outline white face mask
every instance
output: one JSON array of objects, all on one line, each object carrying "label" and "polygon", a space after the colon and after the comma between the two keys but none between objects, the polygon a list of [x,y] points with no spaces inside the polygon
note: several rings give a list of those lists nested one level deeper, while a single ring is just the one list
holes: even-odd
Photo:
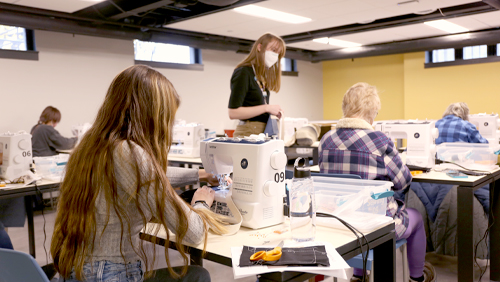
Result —
[{"label": "white face mask", "polygon": [[265,55],[265,63],[266,67],[270,68],[271,67],[278,61],[279,55],[279,54],[269,50],[266,50]]}]

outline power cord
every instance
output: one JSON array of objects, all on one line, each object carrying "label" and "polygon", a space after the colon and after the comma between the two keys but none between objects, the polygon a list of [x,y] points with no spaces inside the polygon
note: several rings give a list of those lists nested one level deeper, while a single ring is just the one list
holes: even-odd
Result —
[{"label": "power cord", "polygon": [[[336,219],[349,229],[357,238],[358,243],[360,246],[363,264],[363,276],[362,280],[363,282],[367,282],[369,280],[366,276],[366,268],[369,251],[370,249],[368,241],[363,233],[358,230],[353,226],[342,219],[334,215],[320,212],[317,212],[316,215],[317,217],[334,218]],[[366,251],[363,251],[363,244],[360,237],[358,234],[359,233],[364,240],[367,247],[366,246]]]},{"label": "power cord", "polygon": [[[46,249],[46,241],[47,237],[46,230],[46,219],[44,213],[44,207],[42,207],[41,211],[43,219],[43,228],[44,238],[43,247],[45,252],[46,258],[46,265],[48,265],[48,253]],[[43,201],[43,194],[36,183],[35,181],[35,185],[36,193]]]},{"label": "power cord", "polygon": [[[488,265],[489,257],[492,254],[488,251],[489,247],[489,242],[488,240],[489,236],[489,232],[495,221],[495,219],[492,211],[493,207],[493,201],[495,190],[495,182],[493,178],[490,187],[490,196],[492,196],[493,197],[489,199],[489,215],[491,218],[491,223],[489,223],[487,228],[483,236],[478,242],[475,247],[474,251],[474,255],[475,263],[480,269],[480,273],[479,280],[477,281],[481,282],[482,280],[483,275],[486,273]],[[478,264],[476,255],[478,246],[484,240],[486,244],[486,249],[489,255],[487,256],[486,261],[486,265],[484,269]],[[492,179],[494,175],[490,174],[490,175]]]}]

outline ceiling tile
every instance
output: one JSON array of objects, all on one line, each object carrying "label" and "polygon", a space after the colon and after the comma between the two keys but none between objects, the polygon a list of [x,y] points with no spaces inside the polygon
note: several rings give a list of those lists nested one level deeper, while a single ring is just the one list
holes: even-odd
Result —
[{"label": "ceiling tile", "polygon": [[471,17],[489,26],[490,27],[500,27],[500,11],[494,11],[496,12],[492,12],[480,14],[472,16]]},{"label": "ceiling tile", "polygon": [[477,20],[470,16],[466,17],[462,17],[458,18],[448,19],[448,21],[461,26],[468,29],[472,31],[477,30],[486,29],[490,27],[486,24],[482,22]]},{"label": "ceiling tile", "polygon": [[331,45],[319,43],[311,41],[307,41],[303,42],[300,42],[289,44],[286,46],[298,48],[315,51],[332,50],[336,49],[340,49],[339,47]]},{"label": "ceiling tile", "polygon": [[[16,5],[28,6],[29,7],[45,9],[63,12],[72,13],[87,7],[97,4],[98,2],[94,1],[74,0],[19,0],[18,2],[14,1]],[[2,0],[1,2],[6,2]]]}]

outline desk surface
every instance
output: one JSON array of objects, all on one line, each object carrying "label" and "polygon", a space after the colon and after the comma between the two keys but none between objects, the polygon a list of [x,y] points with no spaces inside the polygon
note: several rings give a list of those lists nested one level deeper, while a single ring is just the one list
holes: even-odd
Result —
[{"label": "desk surface", "polygon": [[[490,176],[486,175],[482,176],[469,176],[466,178],[453,178],[447,175],[443,172],[432,171],[420,174],[413,176],[413,182],[428,182],[445,184],[467,186],[476,186],[483,182],[488,182]],[[500,178],[500,168],[496,168],[498,169],[491,171],[492,176],[496,179]],[[310,168],[311,172],[319,172],[320,170],[318,164]]]},{"label": "desk surface", "polygon": [[412,181],[417,182],[428,182],[445,184],[465,186],[468,187],[477,186],[484,182],[491,182],[490,176],[492,176],[496,179],[500,178],[500,168],[498,168],[492,171],[491,170],[491,175],[475,176],[470,175],[466,178],[453,178],[449,176],[443,172],[432,171],[414,176]]},{"label": "desk surface", "polygon": [[[287,245],[287,241],[292,244],[289,224],[287,220],[285,223],[261,229],[255,230],[243,227],[236,234],[228,236],[222,236],[209,233],[206,247],[207,259],[231,266],[231,247],[246,245],[251,246],[277,246],[281,241],[285,240],[285,245]],[[329,242],[337,249],[351,243],[355,244],[354,249],[358,246],[356,241],[357,239],[355,235],[349,231],[320,226],[316,226],[316,237],[315,241],[320,242]],[[160,224],[154,223],[149,223],[144,231],[142,231],[145,235],[152,234],[155,228],[160,228],[157,237],[166,240],[167,236],[166,231]],[[377,238],[391,231],[394,227],[393,222],[390,223],[365,234],[368,238],[368,234],[375,235]],[[184,245],[192,247],[199,250],[203,250],[203,244],[195,245],[184,243]],[[170,232],[170,242],[175,242],[175,236]],[[281,234],[274,232],[282,232]],[[375,234],[379,232],[382,234]]]},{"label": "desk surface", "polygon": [[[7,184],[6,187],[0,187],[0,199],[7,198],[12,198],[24,196],[32,195],[36,194],[35,184],[26,185],[22,184]],[[53,181],[42,179],[43,180],[38,180],[36,184],[38,188],[43,192],[55,191],[55,190],[59,189],[60,181]]]},{"label": "desk surface", "polygon": [[202,165],[202,161],[201,158],[184,157],[174,156],[169,155],[168,157],[168,161],[171,162],[187,163],[198,164]]}]

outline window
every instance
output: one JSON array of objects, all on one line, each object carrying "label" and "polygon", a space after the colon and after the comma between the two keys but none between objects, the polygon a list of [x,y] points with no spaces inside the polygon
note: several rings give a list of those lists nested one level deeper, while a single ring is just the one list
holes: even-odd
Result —
[{"label": "window", "polygon": [[296,62],[294,59],[286,58],[282,58],[280,63],[281,63],[282,76],[283,75],[294,76],[298,76],[298,74]]},{"label": "window", "polygon": [[194,69],[203,70],[203,66],[201,63],[201,54],[200,50],[189,46],[152,42],[147,42],[138,40],[134,40],[135,59],[136,63],[150,65],[154,67],[179,68],[184,69]]},{"label": "window", "polygon": [[432,50],[432,62],[434,63],[445,62],[454,61],[455,59],[455,49],[451,48],[447,49]]},{"label": "window", "polygon": [[463,50],[463,59],[466,60],[471,59],[486,58],[488,55],[487,49],[487,45],[478,45],[476,46],[472,46],[464,47]]},{"label": "window", "polygon": [[27,51],[26,36],[26,32],[25,28],[2,25],[0,25],[0,49],[9,50]]},{"label": "window", "polygon": [[461,48],[455,48],[441,49],[429,51],[426,52],[425,68],[439,67],[457,65],[471,64],[493,62],[500,62],[500,44],[494,44],[492,45],[481,45],[469,46]]},{"label": "window", "polygon": [[33,30],[29,30],[21,27],[10,26],[4,25],[0,25],[0,58],[34,60],[38,60],[38,52],[35,51],[34,36]]}]

